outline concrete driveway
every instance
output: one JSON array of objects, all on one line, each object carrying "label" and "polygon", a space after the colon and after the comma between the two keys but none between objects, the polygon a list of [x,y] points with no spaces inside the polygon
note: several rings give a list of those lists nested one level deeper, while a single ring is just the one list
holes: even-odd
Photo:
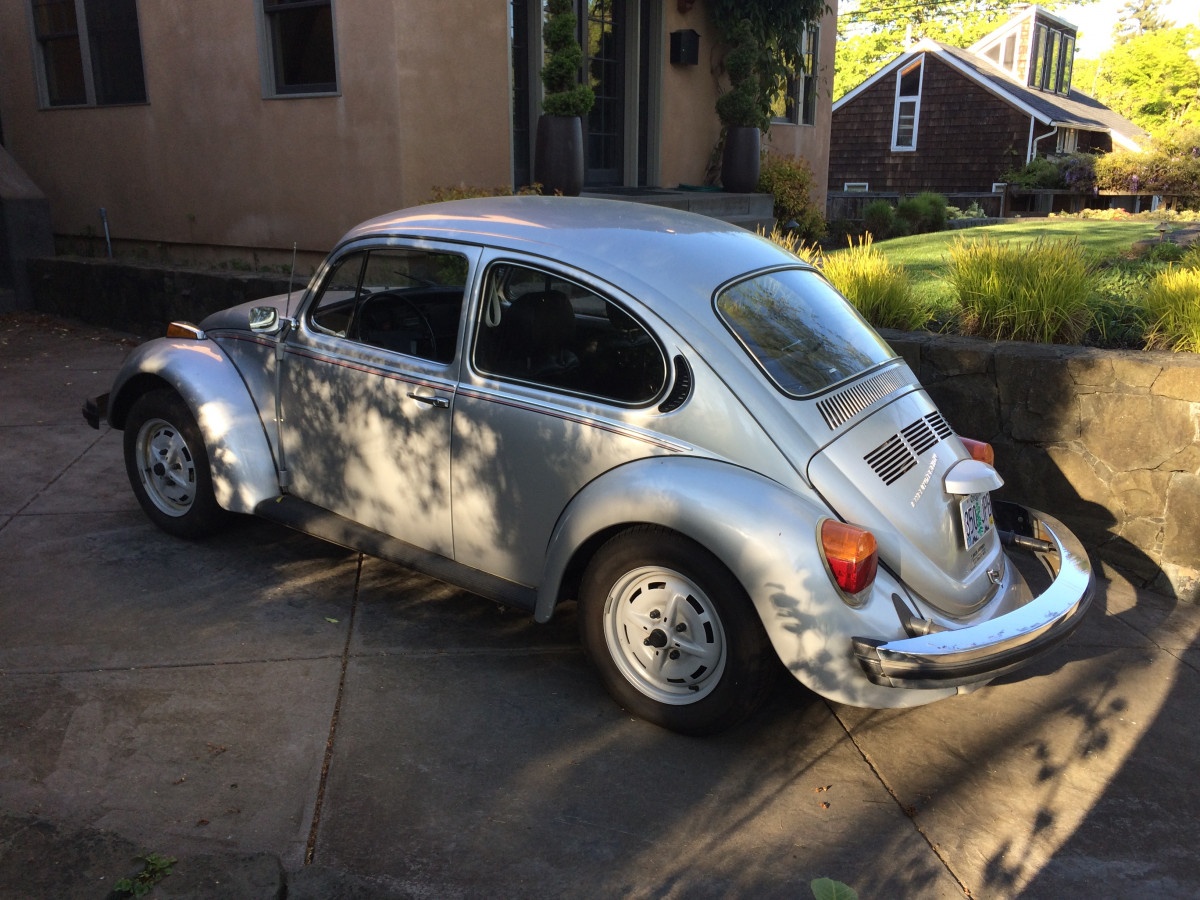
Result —
[{"label": "concrete driveway", "polygon": [[150,852],[179,860],[153,897],[808,897],[810,880],[823,875],[847,882],[864,898],[1200,896],[1200,794],[1194,733],[1200,717],[1200,609],[1104,581],[1089,621],[1048,663],[973,694],[909,711],[881,712],[832,705],[783,680],[764,711],[731,733],[704,740],[679,737],[629,717],[604,694],[580,654],[571,609],[547,626],[409,571],[250,519],[215,540],[193,545],[161,534],[144,519],[125,481],[119,432],[87,428],[78,411],[84,396],[105,391],[130,344],[115,333],[20,313],[0,318],[0,625],[0,897],[102,898]]}]

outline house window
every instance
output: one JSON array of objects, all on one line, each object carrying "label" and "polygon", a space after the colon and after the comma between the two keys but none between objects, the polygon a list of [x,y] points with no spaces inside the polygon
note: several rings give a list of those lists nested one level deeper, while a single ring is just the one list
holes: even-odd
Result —
[{"label": "house window", "polygon": [[1070,93],[1075,45],[1075,39],[1069,35],[1065,35],[1063,41],[1063,49],[1058,71],[1057,92],[1065,96]]},{"label": "house window", "polygon": [[51,107],[72,106],[98,106],[143,103],[147,100],[137,13],[136,0],[30,0],[39,64],[38,75],[43,105]]},{"label": "house window", "polygon": [[1036,27],[1029,82],[1030,86],[1046,91],[1067,95],[1070,91],[1075,45],[1075,38],[1072,34],[1051,29],[1043,24]]},{"label": "house window", "polygon": [[892,150],[915,150],[920,107],[920,99],[923,65],[920,57],[898,72],[892,143]]},{"label": "house window", "polygon": [[1066,154],[1075,153],[1078,149],[1078,141],[1079,133],[1077,129],[1065,128],[1058,132],[1056,152],[1062,154]]},{"label": "house window", "polygon": [[807,125],[815,125],[816,117],[818,48],[820,36],[820,27],[814,25],[806,30],[801,41],[800,55],[802,60],[802,68],[788,76],[786,93],[776,100],[773,111],[773,122]]},{"label": "house window", "polygon": [[332,0],[261,0],[262,30],[265,48],[264,71],[266,92],[272,96],[337,93],[337,83]]}]

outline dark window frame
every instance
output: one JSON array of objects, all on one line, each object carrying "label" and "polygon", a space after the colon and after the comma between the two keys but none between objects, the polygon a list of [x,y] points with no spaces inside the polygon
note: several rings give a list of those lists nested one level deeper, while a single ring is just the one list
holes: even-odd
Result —
[{"label": "dark window frame", "polygon": [[43,108],[69,108],[137,105],[148,102],[137,0],[30,0],[29,7],[37,64],[39,99]]},{"label": "dark window frame", "polygon": [[265,95],[272,98],[289,98],[337,95],[339,90],[336,20],[333,0],[258,0],[257,6],[260,20],[264,90]]},{"label": "dark window frame", "polygon": [[801,70],[793,72],[787,79],[786,91],[780,99],[783,105],[781,112],[776,105],[776,113],[772,118],[772,123],[812,126],[816,124],[816,103],[818,82],[817,69],[819,62],[819,49],[821,26],[813,23],[806,31],[801,44],[800,55],[804,62]]}]

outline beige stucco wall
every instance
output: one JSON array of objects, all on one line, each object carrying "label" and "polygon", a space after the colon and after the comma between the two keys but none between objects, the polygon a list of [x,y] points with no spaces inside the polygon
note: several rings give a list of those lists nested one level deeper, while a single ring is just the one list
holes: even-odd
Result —
[{"label": "beige stucco wall", "polygon": [[784,124],[773,124],[766,143],[770,151],[806,159],[812,170],[814,183],[813,201],[821,211],[825,210],[828,185],[829,163],[829,140],[832,111],[832,95],[836,41],[837,0],[829,0],[829,10],[820,24],[820,41],[817,55],[818,85],[815,124],[811,126]]},{"label": "beige stucco wall", "polygon": [[[334,0],[340,95],[264,100],[255,0],[221,3],[138,0],[148,104],[85,109],[39,109],[28,0],[11,0],[0,5],[0,109],[7,149],[49,200],[54,231],[60,235],[101,235],[100,207],[106,208],[114,242],[159,245],[173,259],[201,258],[189,252],[209,248],[208,259],[236,249],[325,252],[349,226],[366,218],[428,199],[433,186],[497,187],[512,184],[508,4],[499,0]],[[669,0],[663,6],[660,172],[652,181],[661,186],[703,183],[719,135],[712,64],[717,43],[702,0],[685,13]],[[827,67],[817,127],[775,126],[772,146],[809,159],[823,194],[827,168],[829,107],[835,27],[832,13],[823,28],[822,67]],[[700,32],[700,66],[674,66],[667,61],[670,32],[687,27]]]},{"label": "beige stucco wall", "polygon": [[[664,55],[660,187],[674,187],[680,184],[702,184],[720,132],[720,123],[715,113],[716,83],[712,72],[713,54],[718,48],[716,36],[702,0],[685,13],[680,13],[677,3],[667,2],[664,6]],[[673,65],[669,63],[669,37],[672,31],[694,29],[699,35],[699,64],[694,66]]]},{"label": "beige stucco wall", "polygon": [[[720,61],[720,47],[702,0],[685,13],[679,11],[677,4],[668,2],[665,8],[664,41],[668,41],[671,31],[692,28],[700,34],[700,64],[696,66],[665,65],[663,84],[662,186],[703,183],[720,131],[720,124],[715,113],[717,81],[712,68]],[[818,54],[819,85],[817,107],[817,124],[813,126],[774,124],[764,142],[765,146],[777,153],[804,158],[811,166],[814,177],[814,201],[824,210],[828,181],[829,144],[836,35],[837,1],[829,0],[828,10],[821,23],[821,39]]]},{"label": "beige stucco wall", "polygon": [[[27,1],[0,3],[0,111],[8,150],[49,199],[56,233],[77,234],[100,230],[99,207],[106,207],[114,238],[197,244],[325,250],[356,221],[428,198],[431,185],[498,185],[510,182],[507,4],[479,0],[457,5],[452,21],[437,0],[399,4],[337,0],[334,5],[340,97],[264,99],[254,3],[181,3],[176,0],[141,0],[138,4],[149,104],[119,108],[39,110],[34,83],[35,68]],[[461,52],[445,52],[448,34]]]}]

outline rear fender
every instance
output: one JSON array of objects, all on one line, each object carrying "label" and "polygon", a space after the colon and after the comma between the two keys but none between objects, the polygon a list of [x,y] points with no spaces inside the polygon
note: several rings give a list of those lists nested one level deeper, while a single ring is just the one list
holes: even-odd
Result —
[{"label": "rear fender", "polygon": [[631,462],[599,477],[578,493],[561,516],[551,539],[544,577],[538,595],[535,619],[548,621],[575,553],[595,536],[635,524],[650,523],[672,529],[703,546],[729,568],[751,598],[774,649],[789,671],[808,688],[834,701],[863,706],[891,707],[921,704],[955,693],[955,689],[903,690],[872,684],[853,654],[851,639],[857,634],[905,636],[891,594],[904,591],[882,569],[868,601],[858,610],[846,605],[830,577],[819,544],[818,525],[831,514],[815,495],[806,496],[746,469],[711,459],[664,457]]},{"label": "rear fender", "polygon": [[278,472],[260,414],[235,366],[215,342],[207,339],[187,340],[160,338],[142,344],[129,355],[118,374],[109,398],[108,421],[114,428],[123,429],[129,409],[142,394],[164,386],[175,390],[189,407],[201,431],[208,455],[216,499],[221,508],[240,513],[252,513],[259,502],[280,495]]}]

